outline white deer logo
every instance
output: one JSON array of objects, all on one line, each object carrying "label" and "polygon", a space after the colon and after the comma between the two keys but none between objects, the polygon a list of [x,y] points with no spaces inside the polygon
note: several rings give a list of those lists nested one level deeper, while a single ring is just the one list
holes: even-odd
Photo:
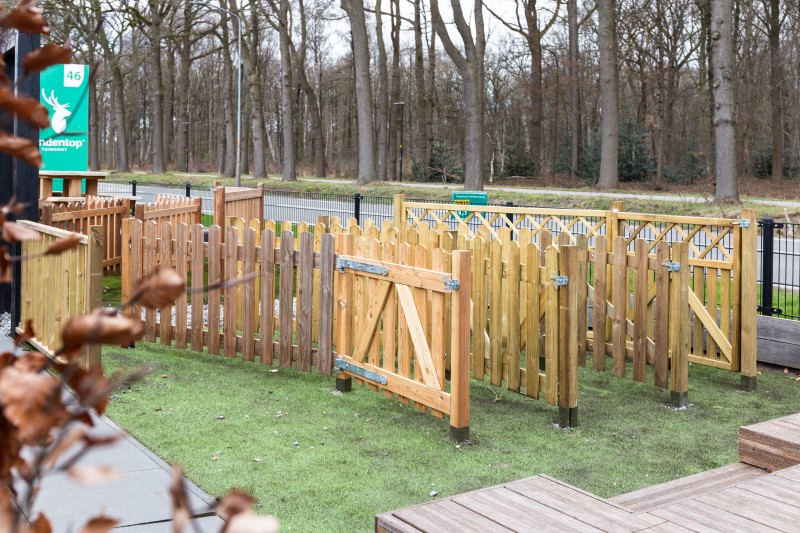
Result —
[{"label": "white deer logo", "polygon": [[60,104],[54,94],[53,90],[48,98],[43,88],[42,93],[43,100],[53,108],[53,116],[51,120],[52,127],[56,135],[59,135],[65,131],[67,127],[66,117],[71,116],[71,112],[66,109],[71,105],[69,104]]}]

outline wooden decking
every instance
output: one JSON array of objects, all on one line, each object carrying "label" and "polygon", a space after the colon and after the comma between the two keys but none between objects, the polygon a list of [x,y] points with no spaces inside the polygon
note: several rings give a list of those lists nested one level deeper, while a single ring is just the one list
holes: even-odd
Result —
[{"label": "wooden decking", "polygon": [[800,532],[800,414],[740,429],[740,457],[742,462],[637,491],[606,500],[555,479],[542,475],[383,514],[376,517],[376,531],[381,533],[498,532],[552,531],[607,532]]}]

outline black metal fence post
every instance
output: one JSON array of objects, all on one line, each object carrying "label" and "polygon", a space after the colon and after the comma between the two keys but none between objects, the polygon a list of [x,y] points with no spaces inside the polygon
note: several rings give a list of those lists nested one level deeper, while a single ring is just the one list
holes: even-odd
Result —
[{"label": "black metal fence post", "polygon": [[783,310],[773,307],[774,263],[774,229],[783,227],[783,223],[775,223],[771,217],[766,217],[759,222],[759,225],[762,229],[762,262],[761,266],[762,282],[761,304],[757,309],[763,316],[771,316],[775,313],[781,314]]},{"label": "black metal fence post", "polygon": [[[506,216],[508,220],[508,225],[509,227],[513,227],[513,215],[510,213],[506,213],[505,217]],[[506,201],[504,205],[506,207],[514,207],[514,205],[512,201]]]},{"label": "black metal fence post", "polygon": [[191,185],[190,183],[186,183],[185,186],[185,195],[187,198],[191,197]]},{"label": "black metal fence post", "polygon": [[353,211],[353,215],[359,225],[360,225],[361,205],[361,196],[358,192],[353,194],[353,200],[354,204]]},{"label": "black metal fence post", "polygon": [[136,180],[132,180],[130,183],[132,187],[132,191],[131,194],[132,196],[136,196],[137,192],[137,182]]}]

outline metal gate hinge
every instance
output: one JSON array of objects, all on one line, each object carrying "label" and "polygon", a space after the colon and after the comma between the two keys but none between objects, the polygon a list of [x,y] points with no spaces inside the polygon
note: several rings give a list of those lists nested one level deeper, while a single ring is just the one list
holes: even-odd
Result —
[{"label": "metal gate hinge", "polygon": [[334,369],[340,373],[344,371],[357,375],[366,379],[382,385],[387,385],[387,377],[359,366],[345,361],[342,356],[338,356],[335,362]]},{"label": "metal gate hinge", "polygon": [[752,222],[748,219],[741,219],[737,221],[734,221],[734,223],[738,223],[740,227],[746,229],[750,227]]},{"label": "metal gate hinge", "polygon": [[568,276],[560,276],[554,273],[550,276],[552,281],[553,279],[555,286],[567,286],[569,282],[569,280]]},{"label": "metal gate hinge", "polygon": [[667,267],[669,272],[679,272],[681,269],[681,264],[678,262],[667,261],[661,265]]},{"label": "metal gate hinge", "polygon": [[377,275],[387,276],[389,272],[388,267],[355,261],[343,258],[338,258],[336,264],[336,268],[339,272],[343,272],[346,269],[355,270]]},{"label": "metal gate hinge", "polygon": [[460,284],[459,280],[455,279],[444,279],[444,284],[446,289],[451,290],[459,290],[460,286]]}]

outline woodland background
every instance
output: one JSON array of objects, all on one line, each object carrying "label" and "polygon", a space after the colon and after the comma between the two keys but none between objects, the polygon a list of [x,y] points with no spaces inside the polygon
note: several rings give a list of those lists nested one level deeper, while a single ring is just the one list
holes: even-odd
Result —
[{"label": "woodland background", "polygon": [[[733,86],[735,168],[716,179],[735,182],[741,174],[779,181],[796,177],[800,169],[800,8],[798,2],[779,0],[613,0],[583,1],[491,0],[219,0],[213,4],[241,16],[243,27],[243,172],[257,178],[277,172],[289,181],[300,175],[358,177],[360,183],[397,179],[400,101],[404,102],[405,175],[417,180],[464,181],[469,188],[514,177],[567,178],[594,184],[601,175],[601,133],[604,90],[615,87],[601,72],[602,50],[618,78],[612,99],[619,102],[617,179],[651,184],[688,183],[715,175],[715,89],[727,80],[715,78],[715,43],[722,37],[711,22],[714,8],[730,14],[734,65],[727,79]],[[70,35],[77,61],[98,66],[91,88],[90,168],[187,172],[212,171],[231,177],[235,171],[236,53],[237,24],[232,17],[185,0],[42,0],[41,5],[55,29],[49,39],[62,43]]]}]

